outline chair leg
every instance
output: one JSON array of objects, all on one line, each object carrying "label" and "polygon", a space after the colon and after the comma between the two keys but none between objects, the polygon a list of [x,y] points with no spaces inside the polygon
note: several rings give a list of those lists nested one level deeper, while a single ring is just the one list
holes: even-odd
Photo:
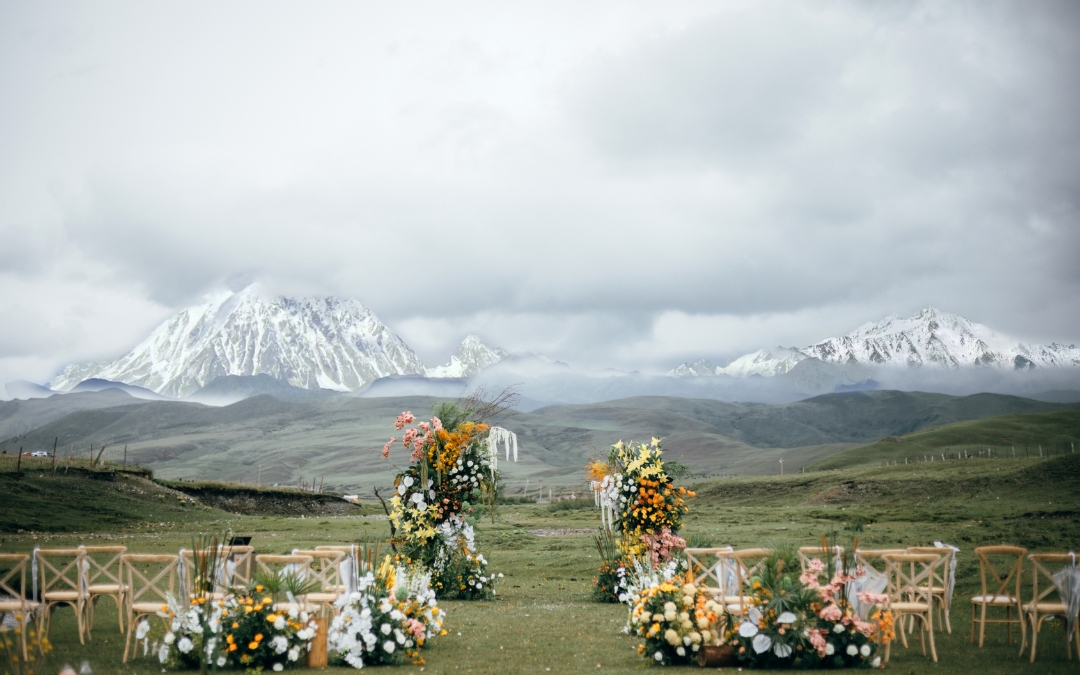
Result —
[{"label": "chair leg", "polygon": [[972,606],[971,616],[972,614],[971,623],[971,632],[970,643],[975,645],[975,636],[976,614],[977,609],[976,605],[973,601]]},{"label": "chair leg", "polygon": [[936,647],[935,638],[932,625],[928,627],[927,632],[929,636],[930,649],[933,662],[936,663],[938,662],[938,657],[936,651]]},{"label": "chair leg", "polygon": [[979,648],[982,648],[984,644],[986,621],[986,615],[988,608],[987,603],[982,603],[981,608],[980,621]]},{"label": "chair leg", "polygon": [[129,613],[128,619],[127,634],[126,636],[124,652],[122,662],[126,664],[127,663],[133,632],[132,630],[134,623],[130,614]]},{"label": "chair leg", "polygon": [[1007,644],[1012,645],[1012,630],[1011,609],[1010,605],[1005,607],[1006,614],[1007,636]]},{"label": "chair leg", "polygon": [[[928,632],[925,620],[920,621],[920,642],[921,652],[924,657],[926,654],[926,633]],[[928,612],[928,615],[932,614],[933,609],[932,606]],[[929,631],[932,635],[932,631]]]},{"label": "chair leg", "polygon": [[1030,662],[1034,663],[1037,645],[1037,639],[1040,627],[1040,623],[1037,612],[1032,615],[1032,640]]},{"label": "chair leg", "polygon": [[947,632],[950,636],[952,632],[951,627],[950,615],[950,611],[947,607],[944,612],[944,620]]}]

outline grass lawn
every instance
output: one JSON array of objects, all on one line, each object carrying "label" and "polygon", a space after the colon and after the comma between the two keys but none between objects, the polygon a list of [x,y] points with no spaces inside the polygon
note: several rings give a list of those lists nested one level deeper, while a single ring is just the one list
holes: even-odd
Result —
[{"label": "grass lawn", "polygon": [[[1018,543],[1036,551],[1066,551],[1080,547],[1080,456],[1045,460],[984,460],[817,472],[794,476],[715,480],[699,484],[682,534],[722,545],[768,545],[776,542],[815,543],[822,532],[834,531],[843,541],[857,535],[863,547],[927,544],[938,538],[961,547],[951,635],[938,633],[939,664],[920,655],[917,644],[906,650],[895,644],[889,669],[900,673],[1063,673],[1080,671],[1080,662],[1066,660],[1061,628],[1051,625],[1043,629],[1036,664],[1018,656],[1019,644],[1006,645],[1003,627],[988,627],[987,645],[981,650],[969,645],[971,595],[978,591],[978,569],[972,550],[977,544]],[[636,640],[620,633],[627,614],[624,606],[591,602],[592,576],[598,561],[590,535],[573,530],[593,530],[599,521],[591,505],[572,510],[530,504],[501,506],[495,526],[488,519],[479,524],[479,543],[494,569],[506,575],[496,601],[487,603],[446,602],[448,635],[431,641],[424,666],[399,666],[397,673],[636,673],[649,665],[635,653]],[[107,485],[83,479],[82,489],[99,489],[101,494],[77,496],[80,486],[34,473],[19,481],[0,473],[0,550],[8,552],[104,541],[121,543],[138,552],[164,552],[190,546],[191,533],[231,528],[239,534],[250,534],[259,553],[284,553],[293,548],[331,542],[368,541],[389,535],[386,520],[373,515],[305,518],[237,516],[191,504],[166,491],[160,498],[138,478]],[[88,659],[95,673],[160,673],[156,659],[139,658],[124,667],[120,662],[123,640],[116,628],[115,610],[101,601],[91,643],[79,646],[71,610],[58,610],[51,635],[55,648],[41,674]],[[9,496],[17,491],[24,503],[18,509],[19,520],[38,509],[63,527],[18,533]],[[147,494],[131,493],[141,485]]]}]

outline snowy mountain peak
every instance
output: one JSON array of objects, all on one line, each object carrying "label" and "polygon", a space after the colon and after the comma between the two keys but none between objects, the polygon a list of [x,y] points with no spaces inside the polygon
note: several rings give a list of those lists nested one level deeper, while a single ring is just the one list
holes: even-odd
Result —
[{"label": "snowy mountain peak", "polygon": [[53,389],[67,390],[92,377],[141,386],[169,396],[187,396],[219,376],[267,374],[300,388],[352,391],[373,380],[388,375],[423,374],[423,363],[408,346],[357,300],[329,297],[291,298],[273,295],[261,286],[253,285],[236,292],[220,292],[206,296],[201,304],[182,310],[155,329],[148,338],[115,361],[104,363],[86,363],[67,366],[49,383]]},{"label": "snowy mountain peak", "polygon": [[[760,351],[743,356],[716,370],[716,374],[744,377],[751,375],[773,376],[789,372],[799,362],[810,357],[834,364],[891,367],[923,367],[939,369],[955,369],[969,367],[993,367],[1009,369],[1023,369],[1039,367],[1080,367],[1080,350],[1074,345],[1027,345],[960,316],[943,312],[931,306],[906,319],[896,315],[864,325],[842,337],[830,338],[801,349],[781,348]],[[675,375],[693,374],[677,372],[678,368],[669,373]]]},{"label": "snowy mountain peak", "polygon": [[508,355],[504,350],[497,348],[493,349],[487,346],[478,336],[470,334],[463,340],[456,353],[451,356],[450,362],[444,365],[426,369],[427,377],[446,378],[470,377],[481,370],[500,361]]}]

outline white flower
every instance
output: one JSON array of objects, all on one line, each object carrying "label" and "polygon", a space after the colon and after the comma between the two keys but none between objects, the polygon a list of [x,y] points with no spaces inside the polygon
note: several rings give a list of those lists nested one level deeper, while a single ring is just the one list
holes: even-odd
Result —
[{"label": "white flower", "polygon": [[160,648],[157,654],[160,662],[164,664],[167,659],[169,654],[168,646],[163,644]]},{"label": "white flower", "polygon": [[834,645],[830,642],[826,643],[825,650],[826,655],[832,655],[835,653],[835,649]]},{"label": "white flower", "polygon": [[290,649],[288,653],[288,659],[291,661],[296,661],[299,656],[299,649],[294,647],[295,648]]},{"label": "white flower", "polygon": [[777,618],[777,622],[781,624],[792,624],[796,622],[797,618],[795,614],[789,611],[783,613]]},{"label": "white flower", "polygon": [[410,476],[405,476],[403,479],[402,483],[407,487],[411,487],[414,483],[414,479]]},{"label": "white flower", "polygon": [[685,656],[686,652],[684,648],[680,646],[676,649],[676,653],[681,657]]},{"label": "white flower", "polygon": [[881,656],[876,656],[871,663],[872,668],[877,668],[880,666],[881,662]]},{"label": "white flower", "polygon": [[384,651],[388,653],[393,653],[395,649],[396,645],[393,641],[387,640],[382,645]]},{"label": "white flower", "polygon": [[380,627],[380,631],[385,635],[389,635],[392,630],[392,626],[388,623],[383,623]]},{"label": "white flower", "polygon": [[309,627],[299,631],[296,633],[296,637],[302,640],[307,641],[313,638],[315,633],[314,629]]},{"label": "white flower", "polygon": [[164,636],[163,640],[166,645],[170,645],[174,643],[175,639],[175,633],[169,632]]},{"label": "white flower", "polygon": [[739,635],[745,638],[754,637],[758,632],[758,627],[754,624],[748,621],[745,621],[739,625]]},{"label": "white flower", "polygon": [[772,646],[772,639],[767,635],[762,633],[755,636],[752,642],[754,650],[759,654],[768,651]]},{"label": "white flower", "polygon": [[663,662],[663,655],[661,651],[657,651],[654,655],[655,660],[659,662]]},{"label": "white flower", "polygon": [[871,652],[871,648],[869,644],[865,644],[859,650],[860,654],[864,657],[868,657]]},{"label": "white flower", "polygon": [[177,644],[178,649],[181,653],[186,654],[190,652],[193,648],[194,644],[191,639],[185,636],[181,638]]},{"label": "white flower", "polygon": [[276,654],[283,654],[288,648],[288,639],[281,635],[277,635],[270,642],[270,644]]},{"label": "white flower", "polygon": [[273,625],[276,630],[282,630],[285,628],[286,624],[284,617],[278,616]]},{"label": "white flower", "polygon": [[854,656],[858,654],[859,650],[857,646],[853,644],[849,644],[845,652],[850,656]]},{"label": "white flower", "polygon": [[226,663],[227,660],[225,656],[219,656],[216,662],[217,667],[223,667]]},{"label": "white flower", "polygon": [[835,623],[833,631],[837,633],[842,633],[845,629],[844,625],[840,623]]},{"label": "white flower", "polygon": [[284,666],[280,663],[274,663],[272,668],[274,672],[279,672],[283,670]]},{"label": "white flower", "polygon": [[776,644],[773,649],[775,655],[780,658],[786,658],[791,655],[793,650],[789,645],[783,644]]},{"label": "white flower", "polygon": [[395,639],[398,644],[404,644],[405,640],[405,635],[399,630],[395,629],[394,631]]},{"label": "white flower", "polygon": [[144,639],[147,635],[149,631],[150,627],[148,621],[144,620],[138,624],[136,634],[136,639],[140,640]]}]

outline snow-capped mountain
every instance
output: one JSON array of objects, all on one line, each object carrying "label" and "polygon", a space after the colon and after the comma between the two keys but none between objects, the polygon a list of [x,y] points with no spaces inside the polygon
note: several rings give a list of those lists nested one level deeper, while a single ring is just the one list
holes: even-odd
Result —
[{"label": "snow-capped mountain", "polygon": [[456,378],[469,377],[498,362],[507,356],[506,352],[498,348],[493,349],[485,345],[476,335],[468,335],[463,341],[455,354],[451,356],[450,362],[444,365],[430,368],[426,368],[426,376],[436,378]]},{"label": "snow-capped mountain", "polygon": [[[992,367],[1010,369],[1057,367],[1080,367],[1080,349],[1075,345],[1030,345],[997,333],[985,326],[970,321],[961,316],[945,313],[931,307],[905,319],[894,315],[876,323],[869,323],[842,337],[830,338],[801,349],[779,348],[769,351],[763,350],[740,357],[725,366],[715,368],[714,373],[740,377],[752,375],[772,376],[787,373],[801,361],[811,357],[832,364],[890,367],[920,367],[942,369],[956,369],[970,367]],[[668,373],[673,376],[696,375],[692,367],[684,364]]]},{"label": "snow-capped mountain", "polygon": [[64,368],[49,384],[54,389],[69,390],[88,378],[97,378],[140,386],[165,395],[181,397],[194,393],[218,376],[266,374],[302,388],[353,391],[378,378],[390,375],[425,374],[424,365],[412,349],[356,300],[329,297],[296,299],[269,295],[255,285],[238,292],[226,292],[208,296],[202,304],[185,309],[156,328],[148,338],[114,362],[76,364]]}]

